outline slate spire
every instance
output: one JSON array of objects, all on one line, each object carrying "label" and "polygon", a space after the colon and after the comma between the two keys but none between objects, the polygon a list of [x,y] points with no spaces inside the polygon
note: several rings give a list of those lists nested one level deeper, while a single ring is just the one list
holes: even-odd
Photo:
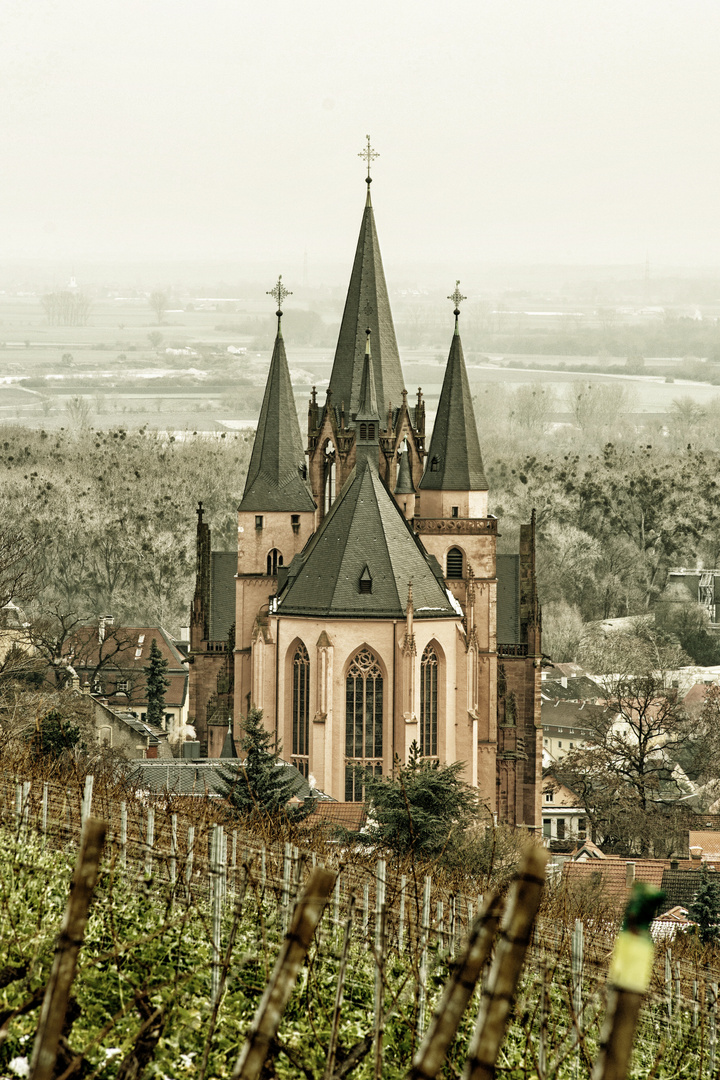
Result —
[{"label": "slate spire", "polygon": [[280,305],[287,293],[280,278],[272,294],[278,302],[278,327],[244,491],[239,510],[253,512],[293,512],[314,511],[315,504],[305,476],[305,457],[281,327],[282,312]]},{"label": "slate spire", "polygon": [[472,400],[459,330],[459,304],[462,299],[457,282],[454,294],[448,298],[455,302],[455,327],[428,452],[425,472],[419,484],[421,490],[470,491],[487,490],[488,486],[484,470]]},{"label": "slate spire", "polygon": [[374,367],[370,341],[371,331],[368,327],[366,333],[366,343],[358,409],[355,415],[356,425],[356,464],[359,468],[365,460],[371,462],[372,467],[377,469],[378,464],[379,431],[380,423],[375,386]]},{"label": "slate spire", "polygon": [[367,178],[367,196],[329,385],[335,402],[345,401],[350,418],[358,412],[365,346],[365,331],[368,326],[372,331],[375,384],[380,413],[384,416],[391,403],[400,404],[404,383],[370,195],[370,177]]}]

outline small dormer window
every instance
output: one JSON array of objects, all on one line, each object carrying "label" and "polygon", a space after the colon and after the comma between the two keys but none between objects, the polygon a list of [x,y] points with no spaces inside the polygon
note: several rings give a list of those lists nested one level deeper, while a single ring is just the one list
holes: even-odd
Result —
[{"label": "small dormer window", "polygon": [[435,456],[431,459],[430,466],[430,472],[438,472],[439,468],[439,459]]},{"label": "small dormer window", "polygon": [[361,574],[359,580],[359,592],[365,594],[372,594],[372,578],[368,567],[366,564]]}]

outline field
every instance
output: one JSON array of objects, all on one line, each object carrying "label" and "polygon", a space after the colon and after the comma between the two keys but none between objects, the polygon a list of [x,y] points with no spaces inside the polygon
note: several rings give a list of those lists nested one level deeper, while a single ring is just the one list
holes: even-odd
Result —
[{"label": "field", "polygon": [[[254,424],[257,417],[271,352],[273,320],[260,300],[228,305],[232,310],[169,310],[159,326],[144,297],[94,301],[86,327],[48,326],[38,296],[0,296],[0,420],[51,430],[81,424],[99,429],[145,427],[167,431],[223,431]],[[566,421],[565,399],[572,382],[581,377],[600,382],[618,381],[629,388],[631,409],[638,414],[664,414],[680,395],[704,405],[718,396],[718,389],[706,383],[681,379],[666,383],[663,375],[641,376],[624,373],[624,357],[604,357],[605,375],[587,371],[598,363],[598,357],[500,354],[483,355],[466,348],[470,387],[476,395],[491,383],[512,390],[524,385],[540,385],[554,390],[558,422]],[[322,398],[332,367],[336,324],[329,320],[321,334],[328,343],[322,347],[294,343],[289,312],[286,344],[300,419],[303,427],[311,385],[316,385]],[[432,420],[443,377],[448,345],[407,349],[399,332],[401,358],[411,398],[421,385],[428,404],[428,419]],[[674,360],[652,360],[653,371],[671,370]],[[565,370],[547,370],[562,365]]]}]

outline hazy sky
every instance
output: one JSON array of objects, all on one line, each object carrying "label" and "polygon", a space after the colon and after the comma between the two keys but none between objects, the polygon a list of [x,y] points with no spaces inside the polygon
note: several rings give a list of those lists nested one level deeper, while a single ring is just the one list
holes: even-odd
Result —
[{"label": "hazy sky", "polygon": [[715,0],[501,0],[317,2],[198,0],[2,0],[0,7],[0,258],[234,258],[289,263],[351,260],[364,197],[363,164],[357,155],[368,132],[380,156],[374,167],[373,197],[386,263],[441,263],[462,268],[484,262],[643,262],[647,249],[653,264],[720,264],[720,138],[720,4]]}]

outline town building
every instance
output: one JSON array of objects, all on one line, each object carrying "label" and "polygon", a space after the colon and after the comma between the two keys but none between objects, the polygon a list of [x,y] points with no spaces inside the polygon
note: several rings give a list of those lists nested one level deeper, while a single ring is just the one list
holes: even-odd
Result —
[{"label": "town building", "polygon": [[351,802],[363,800],[362,769],[385,775],[417,745],[422,756],[444,763],[464,761],[464,778],[476,788],[491,817],[540,831],[542,737],[540,714],[541,614],[536,585],[534,520],[522,527],[518,554],[497,555],[498,520],[489,512],[489,494],[460,335],[460,284],[451,295],[455,322],[434,425],[428,442],[422,390],[409,399],[399,357],[367,175],[367,197],[329,384],[324,403],[313,388],[308,410],[307,445],[303,447],[282,332],[282,302],[287,294],[281,279],[272,293],[277,303],[277,333],[238,520],[238,552],[215,552],[201,505],[198,511],[196,588],[191,611],[190,719],[208,756],[217,756],[226,716],[232,713],[237,735],[248,708],[259,708],[290,762],[335,800]]}]

